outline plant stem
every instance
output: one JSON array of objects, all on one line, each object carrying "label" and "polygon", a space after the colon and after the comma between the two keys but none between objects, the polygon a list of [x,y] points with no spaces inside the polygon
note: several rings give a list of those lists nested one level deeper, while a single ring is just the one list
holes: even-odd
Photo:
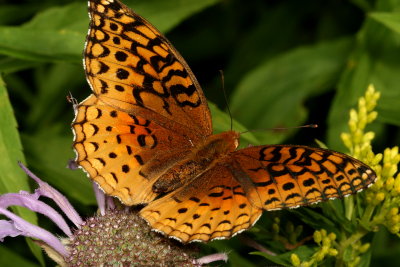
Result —
[{"label": "plant stem", "polygon": [[375,206],[370,204],[369,203],[366,208],[362,217],[361,220],[364,225],[367,225],[368,224],[373,213],[375,209]]},{"label": "plant stem", "polygon": [[351,221],[354,209],[354,201],[353,197],[348,197],[344,199],[345,215],[346,218],[350,221]]},{"label": "plant stem", "polygon": [[335,267],[339,267],[346,266],[346,263],[343,258],[344,254],[344,253],[348,247],[355,243],[367,234],[369,231],[362,227],[359,227],[357,231],[348,238],[340,242],[339,245],[338,250],[339,252],[337,256],[337,260],[335,266]]}]

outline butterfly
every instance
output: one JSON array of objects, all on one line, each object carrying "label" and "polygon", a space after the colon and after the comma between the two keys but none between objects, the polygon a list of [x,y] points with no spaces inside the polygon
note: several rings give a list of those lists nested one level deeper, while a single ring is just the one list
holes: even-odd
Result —
[{"label": "butterfly", "polygon": [[77,155],[76,162],[106,194],[116,197],[126,205],[145,205],[139,213],[155,230],[182,242],[201,241],[228,238],[251,227],[259,218],[264,210],[274,210],[297,207],[353,194],[371,185],[377,179],[374,171],[357,159],[334,151],[297,145],[264,145],[238,149],[240,134],[234,131],[212,134],[212,121],[206,99],[200,86],[186,62],[167,39],[153,26],[143,18],[117,0],[89,0],[90,27],[84,51],[84,66],[88,83],[93,91],[91,95],[76,107],[75,116],[72,126],[75,136],[73,145]]}]

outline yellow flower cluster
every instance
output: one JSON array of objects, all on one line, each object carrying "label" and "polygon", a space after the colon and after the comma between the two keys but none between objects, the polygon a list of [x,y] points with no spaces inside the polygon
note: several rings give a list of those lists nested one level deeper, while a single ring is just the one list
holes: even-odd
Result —
[{"label": "yellow flower cluster", "polygon": [[[400,175],[394,176],[397,171],[397,166],[400,161],[400,155],[397,147],[385,149],[383,156],[383,161],[382,165],[376,165],[374,169],[377,173],[378,179],[371,189],[367,193],[366,201],[370,204],[375,205],[379,204],[386,199],[391,198],[390,202],[399,202],[395,200],[400,196]],[[387,203],[386,205],[391,204]]]},{"label": "yellow flower cluster", "polygon": [[[344,206],[346,217],[355,227],[355,231],[351,232],[339,231],[342,233],[338,241],[333,233],[329,234],[324,229],[315,231],[314,236],[314,241],[318,244],[319,248],[308,260],[301,262],[298,256],[294,252],[291,256],[291,261],[294,266],[314,266],[321,262],[328,256],[336,256],[336,266],[358,266],[361,260],[361,254],[365,253],[370,247],[370,243],[363,243],[362,238],[371,231],[376,231],[382,224],[392,233],[400,236],[400,216],[399,212],[400,202],[400,174],[397,174],[400,160],[400,156],[398,147],[390,148],[385,149],[383,154],[373,154],[371,143],[375,135],[374,133],[365,131],[366,126],[377,118],[377,113],[374,109],[381,94],[375,91],[374,86],[369,86],[365,95],[359,99],[357,110],[353,109],[350,112],[349,129],[349,133],[342,133],[341,138],[353,157],[357,158],[369,165],[377,173],[377,180],[373,186],[365,192],[364,196],[358,196],[356,200],[350,197],[345,199]],[[354,212],[357,207],[362,207],[358,212]],[[354,204],[359,201],[357,205]]]},{"label": "yellow flower cluster", "polygon": [[321,229],[314,232],[313,238],[320,248],[312,255],[308,261],[301,262],[297,254],[291,254],[291,261],[294,266],[299,266],[303,267],[314,266],[323,261],[326,256],[336,256],[338,253],[337,249],[334,248],[333,245],[336,239],[336,235],[333,233],[326,234],[328,233],[325,229]]},{"label": "yellow flower cluster", "polygon": [[349,124],[350,133],[343,133],[341,137],[344,143],[354,157],[358,158],[372,167],[376,173],[378,178],[374,185],[366,192],[365,198],[366,208],[361,220],[363,225],[371,229],[376,229],[380,225],[386,226],[391,233],[399,234],[400,230],[400,218],[399,211],[397,207],[400,206],[400,174],[396,174],[398,170],[398,165],[400,161],[400,156],[398,147],[386,148],[383,154],[373,154],[371,146],[371,142],[374,137],[374,132],[364,132],[366,125],[371,122],[377,117],[377,113],[374,109],[380,96],[379,92],[375,92],[375,88],[371,85],[367,90],[365,97],[360,98],[358,105],[358,111],[351,109]]},{"label": "yellow flower cluster", "polygon": [[365,132],[365,127],[377,118],[378,114],[374,109],[380,96],[380,93],[375,91],[374,87],[370,85],[367,90],[365,96],[360,98],[358,104],[358,110],[352,109],[350,110],[349,133],[342,133],[341,136],[343,142],[350,152],[350,155],[361,160],[373,168],[383,159],[381,154],[374,155],[372,151],[371,142],[375,136],[375,132]]},{"label": "yellow flower cluster", "polygon": [[365,243],[363,244],[359,239],[358,241],[354,243],[348,251],[352,252],[353,255],[349,255],[349,259],[351,256],[351,260],[350,260],[347,265],[350,267],[355,267],[359,266],[361,259],[361,258],[359,255],[364,253],[367,252],[370,247],[370,243]]},{"label": "yellow flower cluster", "polygon": [[292,248],[298,246],[298,244],[302,242],[303,241],[298,241],[298,239],[301,235],[303,230],[303,226],[302,225],[298,225],[296,226],[290,221],[287,222],[283,229],[284,235],[281,235],[282,230],[280,224],[281,222],[278,216],[274,218],[274,222],[272,225],[272,229],[273,239],[282,243],[285,247],[290,248]]},{"label": "yellow flower cluster", "polygon": [[375,228],[381,224],[387,227],[387,228],[391,233],[399,235],[400,229],[400,217],[398,208],[400,205],[400,174],[396,175],[400,158],[398,147],[384,149],[383,160],[381,165],[376,166],[375,170],[378,176],[378,180],[366,194],[366,201],[368,204],[366,211],[367,214],[363,217],[362,221],[369,224],[371,228]]}]

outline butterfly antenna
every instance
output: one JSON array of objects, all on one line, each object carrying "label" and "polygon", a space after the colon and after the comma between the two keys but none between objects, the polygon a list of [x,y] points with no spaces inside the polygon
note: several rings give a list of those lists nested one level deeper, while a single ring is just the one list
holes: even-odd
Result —
[{"label": "butterfly antenna", "polygon": [[225,84],[224,81],[224,75],[223,70],[219,70],[219,71],[221,75],[222,88],[224,99],[226,103],[227,108],[230,118],[230,130],[234,129],[233,128],[233,119],[229,105],[229,103],[226,92],[224,85]]},{"label": "butterfly antenna", "polygon": [[66,97],[67,101],[72,104],[74,112],[76,113],[77,111],[78,102],[73,96],[71,92],[69,92],[69,93]]},{"label": "butterfly antenna", "polygon": [[307,124],[309,125],[305,125],[290,127],[280,127],[272,128],[262,129],[258,129],[248,130],[240,133],[240,134],[244,134],[250,132],[258,132],[270,130],[275,131],[282,131],[291,129],[306,128],[318,128],[318,125],[316,124]]}]

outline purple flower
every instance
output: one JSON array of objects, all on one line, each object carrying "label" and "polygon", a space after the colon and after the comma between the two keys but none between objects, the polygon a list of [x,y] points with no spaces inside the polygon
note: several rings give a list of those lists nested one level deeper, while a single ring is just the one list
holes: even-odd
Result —
[{"label": "purple flower", "polygon": [[[156,257],[160,257],[173,265],[178,264],[182,266],[199,266],[212,262],[222,260],[227,261],[227,255],[223,253],[214,254],[197,259],[193,259],[195,250],[192,246],[182,246],[164,238],[153,232],[149,233],[148,225],[133,212],[126,208],[121,210],[115,207],[114,199],[103,194],[96,184],[93,185],[97,202],[99,206],[100,214],[83,221],[66,197],[28,170],[23,164],[19,163],[20,167],[40,186],[32,193],[22,191],[0,195],[0,214],[6,216],[9,220],[0,220],[0,241],[3,242],[5,237],[25,236],[41,240],[38,244],[47,251],[49,256],[62,265],[74,265],[74,266],[107,264],[104,259],[110,260],[115,263],[140,263],[152,265],[164,264]],[[61,239],[43,228],[32,224],[11,212],[7,208],[14,205],[21,206],[46,216],[57,225],[67,237]],[[63,215],[38,198],[47,197],[54,201],[62,212]],[[70,228],[64,217],[68,218],[75,228]],[[164,259],[171,255],[171,260]]]},{"label": "purple flower", "polygon": [[1,227],[0,230],[0,241],[3,241],[5,236],[10,236],[14,237],[20,235],[39,239],[43,241],[64,257],[68,256],[68,252],[66,248],[56,236],[44,229],[30,223],[6,209],[10,206],[16,205],[25,207],[33,211],[43,214],[53,221],[68,237],[72,237],[72,232],[64,218],[54,209],[45,203],[39,200],[40,195],[53,199],[64,213],[75,225],[78,228],[83,221],[76,211],[65,197],[55,189],[41,180],[27,169],[22,163],[19,163],[20,167],[33,179],[38,183],[39,187],[35,192],[31,194],[25,191],[21,191],[18,193],[9,193],[0,196],[0,212],[11,220],[0,220]]}]

